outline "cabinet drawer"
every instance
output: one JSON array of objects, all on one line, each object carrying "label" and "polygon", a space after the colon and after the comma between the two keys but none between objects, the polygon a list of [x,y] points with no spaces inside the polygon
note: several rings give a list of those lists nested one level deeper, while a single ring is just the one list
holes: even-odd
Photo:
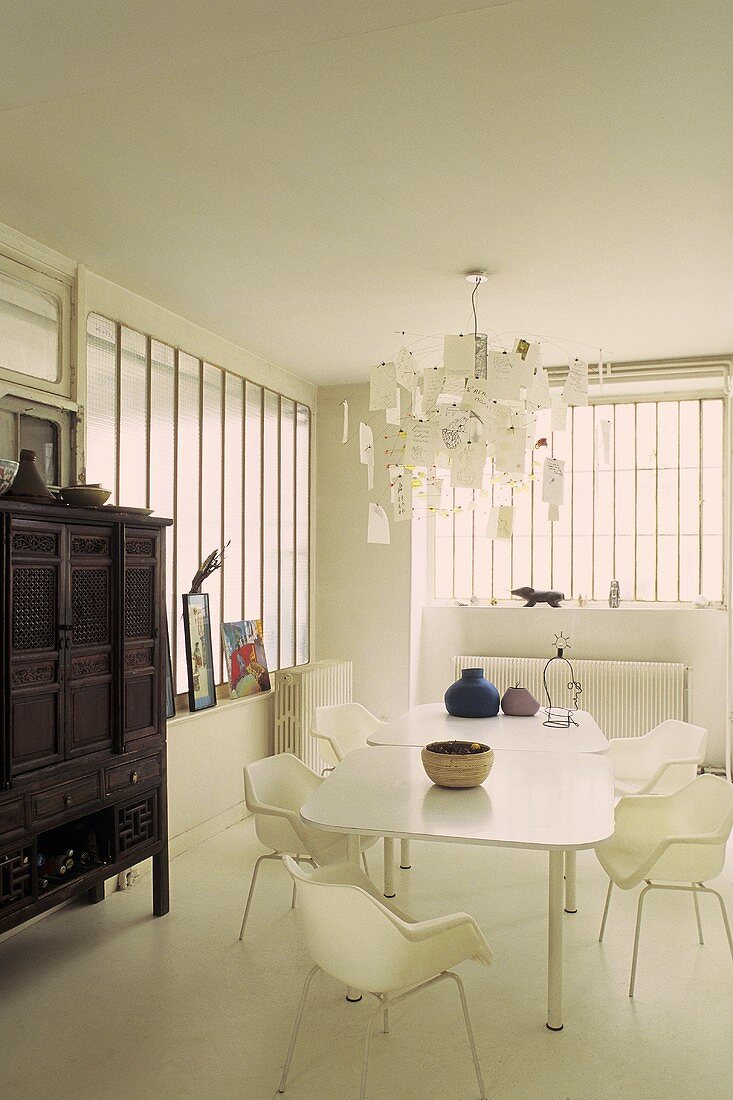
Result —
[{"label": "cabinet drawer", "polygon": [[22,798],[17,798],[0,803],[0,836],[17,831],[22,829],[24,824],[23,802]]},{"label": "cabinet drawer", "polygon": [[132,789],[136,786],[159,778],[161,774],[161,763],[160,754],[143,759],[106,769],[106,789],[109,794],[123,790]]},{"label": "cabinet drawer", "polygon": [[34,822],[53,817],[84,806],[100,799],[100,788],[99,777],[97,773],[87,776],[33,795],[31,806],[32,818]]}]

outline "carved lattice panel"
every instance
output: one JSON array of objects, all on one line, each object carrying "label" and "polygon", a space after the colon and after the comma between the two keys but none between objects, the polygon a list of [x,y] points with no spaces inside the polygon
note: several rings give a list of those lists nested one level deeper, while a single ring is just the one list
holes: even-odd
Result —
[{"label": "carved lattice panel", "polygon": [[121,853],[155,839],[157,834],[156,811],[156,794],[154,793],[140,801],[117,810],[117,819],[119,848]]},{"label": "carved lattice panel", "polygon": [[77,657],[72,660],[71,665],[71,675],[72,679],[105,674],[109,672],[109,656],[106,654],[98,654],[86,657]]},{"label": "carved lattice panel", "polygon": [[12,586],[12,646],[15,651],[54,649],[56,644],[56,570],[52,567],[16,567],[13,571]]},{"label": "carved lattice panel", "polygon": [[20,688],[55,682],[56,678],[56,665],[54,661],[30,666],[15,667],[11,674],[11,684],[13,688]]},{"label": "carved lattice panel", "polygon": [[126,639],[153,637],[153,618],[154,576],[153,569],[148,566],[138,568],[126,568],[125,573],[124,630]]},{"label": "carved lattice panel", "polygon": [[73,555],[86,556],[109,556],[110,550],[109,537],[105,536],[79,535],[74,535],[71,540],[71,551]]},{"label": "carved lattice panel", "polygon": [[32,851],[30,847],[0,857],[0,911],[3,907],[11,905],[32,895],[32,881],[31,858]]},{"label": "carved lattice panel", "polygon": [[19,532],[13,535],[12,545],[13,551],[18,554],[29,554],[50,556],[56,554],[57,542],[57,534],[45,534],[33,532]]},{"label": "carved lattice panel", "polygon": [[110,642],[109,572],[106,568],[90,569],[73,569],[72,576],[72,609],[73,621],[72,641],[75,646],[103,644]]},{"label": "carved lattice panel", "polygon": [[155,553],[155,541],[153,537],[145,538],[141,537],[135,538],[130,537],[125,540],[125,551],[127,556],[144,557],[153,557]]}]

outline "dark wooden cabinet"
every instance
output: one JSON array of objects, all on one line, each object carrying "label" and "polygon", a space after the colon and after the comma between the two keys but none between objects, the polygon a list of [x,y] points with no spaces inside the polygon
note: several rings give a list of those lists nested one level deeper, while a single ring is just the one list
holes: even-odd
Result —
[{"label": "dark wooden cabinet", "polygon": [[[0,501],[0,842],[0,932],[80,892],[99,901],[103,880],[152,855],[154,913],[168,912],[168,867],[165,735],[164,556],[166,520],[122,513]],[[56,870],[59,855],[74,852],[63,872]]]}]

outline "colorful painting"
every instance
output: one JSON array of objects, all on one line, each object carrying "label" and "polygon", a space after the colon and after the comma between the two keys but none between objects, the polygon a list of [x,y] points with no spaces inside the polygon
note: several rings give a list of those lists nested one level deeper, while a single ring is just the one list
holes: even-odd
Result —
[{"label": "colorful painting", "polygon": [[246,620],[222,624],[222,639],[225,652],[232,698],[239,698],[262,692],[269,691],[271,687],[263,641],[262,624],[260,620]]},{"label": "colorful painting", "polygon": [[183,596],[184,627],[189,688],[189,709],[193,712],[216,706],[216,695],[208,595],[204,593],[190,593]]}]

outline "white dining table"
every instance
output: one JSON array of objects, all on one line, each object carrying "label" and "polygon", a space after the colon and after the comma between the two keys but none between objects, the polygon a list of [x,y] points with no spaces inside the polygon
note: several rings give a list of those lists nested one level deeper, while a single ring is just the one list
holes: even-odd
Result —
[{"label": "white dining table", "polygon": [[574,724],[566,728],[549,727],[543,724],[547,716],[543,707],[532,717],[519,717],[506,715],[502,712],[492,718],[458,718],[448,714],[443,703],[430,703],[416,706],[368,735],[367,744],[374,745],[424,746],[439,740],[467,740],[485,743],[494,749],[523,751],[601,753],[608,749],[608,741],[592,716],[586,711],[579,710],[573,713]]},{"label": "white dining table", "polygon": [[563,982],[563,878],[565,853],[591,848],[614,833],[614,779],[612,762],[599,754],[496,750],[493,768],[485,783],[473,789],[444,789],[433,785],[423,770],[419,748],[406,746],[378,746],[352,750],[300,810],[302,819],[309,825],[347,835],[349,860],[359,864],[361,835],[545,850],[549,853],[547,1027],[554,1032],[563,1028],[562,986]]}]

